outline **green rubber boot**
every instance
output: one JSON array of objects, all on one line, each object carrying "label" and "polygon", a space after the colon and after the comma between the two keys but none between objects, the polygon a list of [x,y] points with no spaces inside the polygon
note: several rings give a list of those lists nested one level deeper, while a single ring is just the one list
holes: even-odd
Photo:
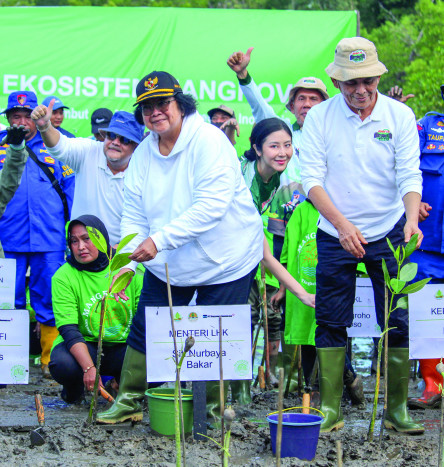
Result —
[{"label": "green rubber boot", "polygon": [[112,406],[107,410],[97,414],[96,423],[107,424],[114,424],[123,422],[129,420],[133,422],[141,421],[143,417],[142,407],[139,401],[144,398],[147,387],[146,368],[146,355],[127,345],[127,347],[122,368],[118,394]]},{"label": "green rubber boot", "polygon": [[[220,385],[219,381],[206,381],[206,396],[207,400],[206,402],[207,418],[211,428],[218,428],[220,425]],[[228,389],[230,382],[229,380],[224,380],[224,402],[226,405]]]},{"label": "green rubber boot", "polygon": [[231,380],[230,384],[232,400],[237,402],[240,405],[247,405],[252,402],[250,389],[251,381],[249,380]]},{"label": "green rubber boot", "polygon": [[384,425],[387,429],[393,429],[399,432],[410,434],[421,434],[425,431],[424,426],[415,422],[408,413],[407,409],[408,387],[410,369],[410,365],[408,353],[408,348],[389,348],[388,355],[388,391],[387,412]]},{"label": "green rubber boot", "polygon": [[319,370],[320,394],[321,404],[320,409],[325,418],[321,425],[321,432],[329,432],[340,429],[344,426],[341,404],[343,389],[343,375],[345,359],[345,347],[331,347],[329,348],[317,348],[317,352],[319,363]]},{"label": "green rubber boot", "polygon": [[[282,351],[280,355],[282,360],[281,364],[284,369],[284,388],[286,388],[289,372],[290,374],[291,365],[295,352],[296,344],[286,344],[284,338],[284,333],[281,334]],[[290,382],[289,391],[292,392],[296,391],[298,387],[297,374],[297,359],[296,362],[295,368]],[[295,358],[297,358],[297,354]]]}]

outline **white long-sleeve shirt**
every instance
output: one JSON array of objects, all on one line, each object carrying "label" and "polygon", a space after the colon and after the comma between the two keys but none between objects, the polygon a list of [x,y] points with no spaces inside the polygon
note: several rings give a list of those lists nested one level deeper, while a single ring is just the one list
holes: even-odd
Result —
[{"label": "white long-sleeve shirt", "polygon": [[[124,207],[121,228],[122,237],[137,232],[137,237],[128,244],[124,251],[133,251],[146,237],[151,237],[159,252],[154,259],[143,264],[161,280],[166,281],[164,262],[168,264],[171,284],[181,286],[207,285],[232,281],[247,275],[263,257],[263,240],[262,221],[254,206],[251,195],[245,184],[236,152],[227,138],[218,128],[204,122],[203,118],[196,113],[184,118],[180,135],[171,153],[167,156],[160,155],[158,135],[152,132],[139,146],[134,153],[125,178]],[[129,267],[134,268],[136,263],[130,263]]]},{"label": "white long-sleeve shirt", "polygon": [[59,143],[52,148],[47,148],[49,154],[74,170],[76,176],[76,180],[73,204],[71,214],[71,219],[75,219],[84,214],[91,214],[100,218],[105,225],[109,234],[111,245],[118,243],[120,239],[120,225],[123,207],[123,195],[125,170],[114,175],[107,165],[103,149],[104,143],[86,138],[69,138],[61,133]]},{"label": "white long-sleeve shirt", "polygon": [[[323,187],[333,203],[346,218],[359,229],[367,241],[375,241],[385,236],[393,227],[404,212],[402,198],[409,192],[422,193],[422,177],[419,168],[419,140],[414,115],[410,108],[388,97],[378,93],[376,104],[370,116],[363,121],[347,105],[341,93],[312,108],[305,119],[300,152],[301,176],[304,189],[307,194],[315,186]],[[329,221],[321,215],[319,228],[332,236],[338,237],[337,231]]]}]

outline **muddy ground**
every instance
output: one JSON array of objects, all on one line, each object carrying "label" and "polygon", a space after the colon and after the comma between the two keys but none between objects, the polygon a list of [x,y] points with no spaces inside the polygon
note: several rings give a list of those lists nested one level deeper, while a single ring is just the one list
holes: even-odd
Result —
[{"label": "muddy ground", "polygon": [[[171,466],[175,465],[175,440],[157,435],[150,430],[148,411],[144,413],[144,421],[136,425],[126,424],[116,427],[86,426],[88,406],[69,406],[62,401],[59,395],[61,387],[53,381],[41,379],[39,367],[31,366],[30,371],[30,384],[10,386],[0,390],[0,465],[65,466],[70,465],[115,466]],[[310,465],[315,466],[337,466],[336,449],[336,440],[341,440],[343,448],[343,466],[437,466],[440,410],[414,411],[414,417],[426,423],[426,431],[424,435],[413,437],[385,430],[381,446],[376,442],[370,443],[366,441],[375,378],[369,375],[369,362],[366,355],[357,355],[356,360],[359,371],[363,374],[367,405],[365,409],[361,410],[344,403],[345,428],[335,434],[321,434],[315,458],[311,463],[292,458],[282,458],[282,466]],[[256,391],[251,405],[240,407],[234,404],[237,416],[232,428],[231,457],[230,464],[240,466],[263,466],[274,465],[266,414],[277,409],[277,393]],[[218,449],[212,441],[195,441],[191,436],[187,441],[187,466],[221,465]],[[46,420],[44,431],[46,443],[39,447],[30,448],[30,430],[38,426],[34,403],[34,392],[37,388],[41,391],[44,403]],[[285,400],[284,407],[300,406],[300,400],[296,395]],[[410,395],[418,395],[420,391],[417,387],[419,380],[411,381]],[[219,440],[219,431],[208,431],[209,435]],[[100,400],[99,410],[105,409],[107,403]],[[379,422],[375,431],[379,434]]]}]

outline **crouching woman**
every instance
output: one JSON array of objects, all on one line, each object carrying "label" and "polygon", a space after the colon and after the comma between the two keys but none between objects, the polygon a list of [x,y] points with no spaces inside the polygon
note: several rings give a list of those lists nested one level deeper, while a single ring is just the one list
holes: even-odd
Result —
[{"label": "crouching woman", "polygon": [[[80,402],[84,396],[84,391],[92,391],[96,376],[96,366],[101,304],[102,298],[107,292],[109,286],[108,269],[109,262],[107,256],[96,248],[89,237],[86,226],[94,227],[101,232],[107,243],[107,249],[111,252],[108,233],[103,223],[96,216],[84,215],[69,223],[67,231],[67,241],[71,254],[64,265],[59,268],[52,279],[52,297],[55,320],[60,336],[55,340],[51,353],[49,367],[52,377],[63,386],[61,397],[68,403]],[[117,302],[112,295],[106,297],[107,305],[104,320],[103,349],[100,374],[114,376],[119,383],[126,346],[126,341],[133,316],[137,307],[142,284],[142,276],[136,275],[126,289],[129,300]],[[98,383],[103,386],[101,378]]]}]

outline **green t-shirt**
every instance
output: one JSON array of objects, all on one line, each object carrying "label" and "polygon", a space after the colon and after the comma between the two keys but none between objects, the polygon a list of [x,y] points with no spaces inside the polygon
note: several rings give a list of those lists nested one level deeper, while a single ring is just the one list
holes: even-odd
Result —
[{"label": "green t-shirt", "polygon": [[[309,201],[305,201],[297,206],[287,225],[281,257],[281,263],[287,264],[287,270],[301,285],[308,293],[316,294],[316,275],[317,257],[316,236],[319,213]],[[286,295],[286,310],[284,339],[287,344],[315,345],[315,332],[316,326],[314,309],[304,304],[287,290]]]},{"label": "green t-shirt", "polygon": [[[282,264],[287,264],[287,270],[300,284],[308,293],[316,294],[316,268],[318,260],[316,237],[319,213],[310,201],[306,200],[297,206],[287,226],[280,260]],[[305,305],[291,293],[287,289],[286,296],[286,311],[284,339],[287,344],[315,345],[315,333],[316,325],[314,308]],[[366,273],[364,263],[359,263],[357,269],[359,273]]]},{"label": "green t-shirt", "polygon": [[[109,280],[107,276],[108,269],[98,272],[79,271],[66,262],[57,270],[52,279],[52,298],[56,327],[71,324],[77,324],[81,333],[86,341],[97,341],[99,332],[101,298],[107,294]],[[143,276],[135,274],[125,293],[129,297],[128,301],[116,301],[113,296],[108,296],[106,300],[107,307],[104,319],[104,343],[125,343],[129,332],[133,317],[136,312],[143,281]],[[55,341],[53,347],[64,341],[60,334]]]}]

